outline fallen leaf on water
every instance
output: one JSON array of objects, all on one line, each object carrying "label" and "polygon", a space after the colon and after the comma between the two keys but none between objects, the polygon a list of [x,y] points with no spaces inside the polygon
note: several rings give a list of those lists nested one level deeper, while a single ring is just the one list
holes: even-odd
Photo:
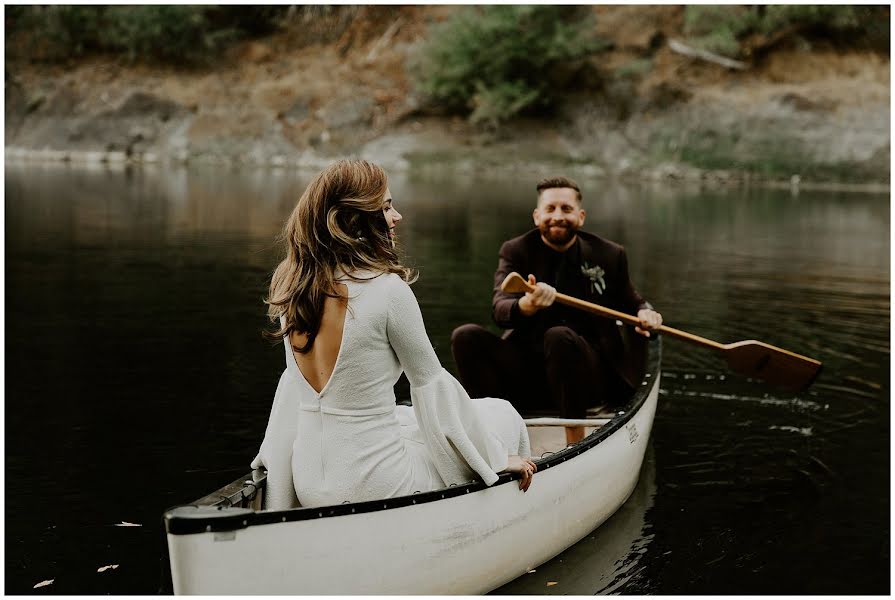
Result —
[{"label": "fallen leaf on water", "polygon": [[549,587],[552,586],[557,585],[558,582],[554,581],[548,581],[546,585]]},{"label": "fallen leaf on water", "polygon": [[113,564],[111,565],[107,565],[99,568],[96,572],[100,573],[110,569],[116,569],[120,566],[117,564]]},{"label": "fallen leaf on water", "polygon": [[34,585],[32,589],[35,589],[50,585],[56,580],[52,579],[49,579],[51,580],[45,580],[41,582]]},{"label": "fallen leaf on water", "polygon": [[115,525],[115,526],[122,527],[140,527],[143,525],[134,523],[123,521],[120,523]]}]

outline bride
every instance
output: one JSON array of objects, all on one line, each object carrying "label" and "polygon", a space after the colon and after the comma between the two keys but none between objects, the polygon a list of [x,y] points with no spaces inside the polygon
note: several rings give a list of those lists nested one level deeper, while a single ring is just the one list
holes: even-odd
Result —
[{"label": "bride", "polygon": [[[272,334],[284,341],[286,368],[279,380],[265,436],[252,468],[268,468],[267,509],[338,504],[406,495],[479,479],[491,486],[502,470],[522,473],[520,488],[527,491],[536,468],[530,457],[529,439],[522,418],[507,401],[490,398],[470,399],[462,386],[440,364],[426,334],[418,303],[407,282],[412,282],[411,271],[400,264],[394,245],[395,228],[402,218],[393,205],[384,170],[371,162],[342,160],[330,166],[313,178],[283,228],[288,253],[273,273],[268,301],[270,319],[280,327]],[[411,385],[412,407],[396,406],[393,386],[404,371]]]}]

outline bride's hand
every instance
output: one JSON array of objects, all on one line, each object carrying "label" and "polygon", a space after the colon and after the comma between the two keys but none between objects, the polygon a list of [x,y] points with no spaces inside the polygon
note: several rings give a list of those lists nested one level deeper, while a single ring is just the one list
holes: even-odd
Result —
[{"label": "bride's hand", "polygon": [[537,467],[532,460],[520,457],[516,455],[512,455],[508,457],[508,465],[504,471],[523,474],[519,486],[525,492],[530,487],[534,473],[537,471]]}]

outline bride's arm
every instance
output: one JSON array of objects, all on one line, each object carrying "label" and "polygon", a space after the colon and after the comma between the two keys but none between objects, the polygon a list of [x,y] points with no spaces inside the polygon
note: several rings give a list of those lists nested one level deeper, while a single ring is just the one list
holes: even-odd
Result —
[{"label": "bride's arm", "polygon": [[388,339],[412,387],[419,387],[427,384],[440,374],[441,364],[427,335],[422,315],[417,300],[409,286],[398,279],[390,288],[387,327]]},{"label": "bride's arm", "polygon": [[468,481],[474,470],[489,486],[498,479],[497,473],[507,467],[509,451],[498,437],[492,434],[477,412],[462,385],[442,367],[427,335],[417,300],[407,284],[396,277],[390,284],[387,329],[388,339],[410,382],[414,410],[431,456],[442,478],[447,484]]}]

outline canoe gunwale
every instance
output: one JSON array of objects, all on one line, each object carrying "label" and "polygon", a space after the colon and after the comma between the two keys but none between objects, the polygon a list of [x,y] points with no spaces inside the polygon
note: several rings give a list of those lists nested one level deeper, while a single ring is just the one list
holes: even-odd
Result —
[{"label": "canoe gunwale", "polygon": [[[472,493],[519,480],[522,476],[517,473],[503,473],[492,486],[488,486],[481,480],[425,492],[379,500],[318,507],[301,507],[285,510],[267,511],[236,507],[236,503],[253,502],[265,486],[266,474],[259,469],[243,478],[246,484],[241,490],[232,488],[232,484],[195,502],[174,507],[165,512],[164,521],[167,534],[182,535],[240,530],[250,526],[316,519],[379,511],[427,503]],[[594,431],[579,443],[534,459],[540,472],[570,460],[594,448],[630,421],[639,411],[656,384],[661,363],[662,341],[660,336],[650,342],[643,381],[630,400],[606,425]],[[228,494],[218,493],[229,488],[235,492]],[[218,497],[215,503],[207,502]]]}]

